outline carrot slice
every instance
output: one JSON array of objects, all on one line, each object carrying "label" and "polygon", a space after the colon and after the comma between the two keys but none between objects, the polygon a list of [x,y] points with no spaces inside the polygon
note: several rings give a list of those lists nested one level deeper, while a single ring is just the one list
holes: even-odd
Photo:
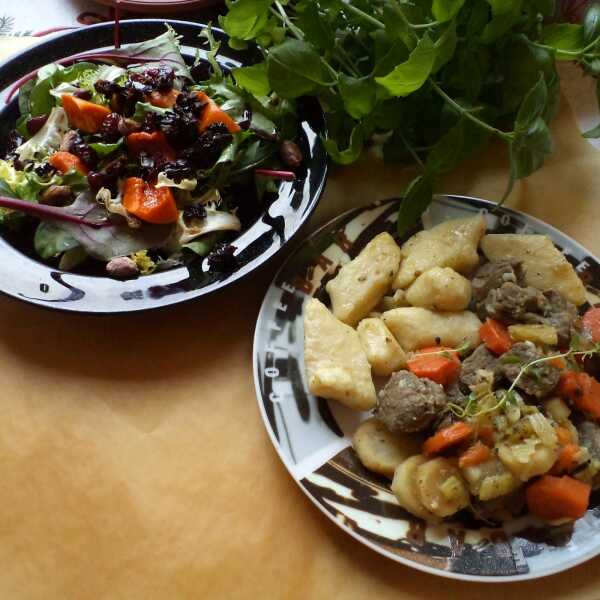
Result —
[{"label": "carrot slice", "polygon": [[169,143],[164,133],[160,131],[154,132],[138,132],[132,133],[127,136],[127,146],[130,152],[133,156],[138,157],[143,151],[151,156],[164,158],[169,161],[175,160],[176,156],[175,152]]},{"label": "carrot slice", "polygon": [[544,520],[569,519],[576,519],[582,517],[588,509],[591,486],[568,476],[557,477],[549,475],[544,475],[528,487],[526,491],[526,502],[531,513]]},{"label": "carrot slice", "polygon": [[198,92],[197,95],[205,104],[202,114],[198,123],[198,131],[201,133],[211,125],[211,124],[218,123],[225,125],[230,133],[235,133],[241,130],[240,126],[224,111],[210,98],[203,92]]},{"label": "carrot slice", "polygon": [[491,454],[489,447],[480,442],[477,442],[460,455],[459,460],[459,465],[461,468],[475,466],[484,462],[490,458]]},{"label": "carrot slice", "polygon": [[480,426],[477,432],[477,436],[485,445],[489,446],[493,446],[495,441],[494,438],[494,428],[490,425],[484,425]]},{"label": "carrot slice", "polygon": [[175,222],[178,217],[178,212],[174,197],[169,188],[157,188],[139,178],[132,177],[125,180],[123,195],[123,204],[127,211],[140,219],[149,223],[158,224],[167,224]]},{"label": "carrot slice", "polygon": [[582,324],[584,329],[590,332],[593,342],[600,342],[600,307],[591,307],[585,314],[582,319]]},{"label": "carrot slice", "polygon": [[150,103],[154,106],[162,108],[171,108],[176,105],[177,98],[181,92],[172,88],[169,92],[152,91],[148,98]]},{"label": "carrot slice", "polygon": [[103,119],[112,112],[106,107],[81,99],[69,94],[63,94],[61,97],[63,107],[66,113],[71,126],[87,133],[97,133],[100,129]]},{"label": "carrot slice", "polygon": [[488,349],[496,355],[501,355],[508,351],[512,346],[512,341],[506,327],[498,321],[488,318],[480,328],[480,336]]},{"label": "carrot slice", "polygon": [[79,157],[69,152],[60,151],[51,155],[48,160],[49,164],[62,174],[72,170],[74,170],[84,175],[88,175],[89,170]]},{"label": "carrot slice", "polygon": [[559,426],[555,426],[555,430],[559,444],[563,446],[571,443],[571,434],[567,428]]},{"label": "carrot slice", "polygon": [[581,411],[588,414],[598,420],[600,420],[600,383],[593,377],[584,372],[566,371],[561,376],[559,387],[559,394],[570,401],[573,405]]},{"label": "carrot slice", "polygon": [[455,379],[460,369],[460,360],[456,351],[454,349],[437,346],[421,349],[418,353],[408,360],[407,365],[409,370],[419,377],[425,377],[430,379],[441,385],[446,385]]},{"label": "carrot slice", "polygon": [[426,440],[423,446],[423,455],[430,456],[442,452],[453,446],[459,444],[469,438],[473,433],[473,427],[462,421],[457,422],[440,430]]},{"label": "carrot slice", "polygon": [[576,444],[572,443],[568,443],[561,447],[559,456],[552,469],[552,474],[561,474],[569,471],[577,466],[581,451],[580,447]]}]

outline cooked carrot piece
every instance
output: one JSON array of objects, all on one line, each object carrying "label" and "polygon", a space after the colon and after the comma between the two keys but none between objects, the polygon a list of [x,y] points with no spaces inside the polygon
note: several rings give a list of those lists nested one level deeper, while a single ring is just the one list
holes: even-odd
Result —
[{"label": "cooked carrot piece", "polygon": [[69,123],[71,126],[87,133],[97,133],[100,129],[102,122],[106,116],[112,112],[106,107],[81,99],[69,94],[63,94],[61,97],[63,107],[67,115]]},{"label": "cooked carrot piece", "polygon": [[74,170],[84,175],[88,174],[89,170],[79,157],[69,152],[60,151],[51,155],[48,160],[49,164],[62,174],[72,170]]},{"label": "cooked carrot piece", "polygon": [[441,385],[446,385],[455,379],[460,369],[460,360],[456,351],[454,349],[437,346],[420,349],[418,353],[408,360],[407,365],[409,370],[419,377],[425,377],[430,379]]},{"label": "cooked carrot piece", "polygon": [[460,455],[459,460],[459,465],[461,468],[466,467],[475,466],[484,462],[490,458],[491,454],[489,447],[480,442],[477,442]]},{"label": "cooked carrot piece", "polygon": [[139,178],[133,177],[126,179],[123,192],[123,204],[128,212],[146,222],[156,224],[167,224],[175,222],[178,217],[178,212],[174,197],[170,188],[157,188]]},{"label": "cooked carrot piece", "polygon": [[127,136],[127,146],[131,154],[137,157],[143,152],[151,156],[164,158],[169,161],[175,160],[176,156],[175,152],[169,143],[164,133],[159,131],[154,132],[138,132],[132,133]]},{"label": "cooked carrot piece", "polygon": [[463,421],[459,421],[451,425],[438,431],[424,442],[423,449],[423,455],[430,456],[442,452],[468,439],[473,433],[473,427]]},{"label": "cooked carrot piece", "polygon": [[494,438],[494,428],[490,425],[484,425],[480,426],[477,432],[477,436],[485,445],[489,446],[493,446],[495,441]]},{"label": "cooked carrot piece", "polygon": [[241,130],[240,126],[224,111],[210,98],[203,92],[198,92],[197,95],[205,104],[202,114],[198,123],[198,130],[200,133],[207,129],[211,124],[218,123],[225,125],[230,133],[235,133]]},{"label": "cooked carrot piece", "polygon": [[501,322],[488,318],[480,329],[480,336],[488,349],[496,355],[500,355],[508,351],[512,346],[512,341],[507,329]]},{"label": "cooked carrot piece", "polygon": [[581,451],[580,447],[576,444],[572,443],[568,443],[560,448],[559,456],[552,469],[552,474],[562,474],[571,470],[578,465],[578,463]]},{"label": "cooked carrot piece", "polygon": [[585,314],[582,319],[583,328],[590,332],[593,342],[600,342],[600,307],[591,307]]},{"label": "cooked carrot piece", "polygon": [[152,91],[148,98],[150,103],[154,106],[162,108],[171,108],[176,105],[177,98],[181,92],[172,88],[169,92]]},{"label": "cooked carrot piece", "polygon": [[572,438],[571,434],[567,428],[559,426],[555,426],[555,430],[559,444],[563,446],[572,442]]},{"label": "cooked carrot piece", "polygon": [[600,383],[593,377],[584,372],[566,371],[561,375],[561,379],[559,385],[559,394],[570,401],[576,408],[600,421]]},{"label": "cooked carrot piece", "polygon": [[582,517],[588,509],[591,486],[568,476],[557,477],[549,475],[545,475],[527,487],[526,496],[527,505],[531,513],[544,520],[575,519]]}]

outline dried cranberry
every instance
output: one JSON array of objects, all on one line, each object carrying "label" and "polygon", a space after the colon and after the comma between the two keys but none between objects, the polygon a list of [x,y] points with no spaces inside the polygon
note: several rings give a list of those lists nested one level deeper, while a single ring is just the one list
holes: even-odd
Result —
[{"label": "dried cranberry", "polygon": [[303,160],[303,156],[302,152],[297,144],[289,139],[282,142],[280,149],[280,156],[284,164],[289,167],[295,169],[301,166]]},{"label": "dried cranberry", "polygon": [[88,90],[82,89],[74,92],[73,95],[74,96],[80,99],[89,101],[92,97],[92,93]]},{"label": "dried cranberry", "polygon": [[87,177],[89,185],[92,189],[97,190],[103,187],[110,189],[111,191],[115,191],[116,184],[120,176],[124,173],[127,162],[124,157],[120,157],[108,163],[101,171],[94,171],[89,173]]},{"label": "dried cranberry", "polygon": [[7,137],[4,147],[5,151],[5,156],[7,157],[13,154],[20,145],[24,142],[24,138],[16,129],[11,131]]},{"label": "dried cranberry", "polygon": [[158,130],[160,125],[158,117],[159,115],[156,113],[149,112],[148,114],[147,112],[141,125],[141,131],[150,133]]},{"label": "dried cranberry", "polygon": [[100,127],[99,134],[105,142],[116,143],[121,137],[120,129],[121,121],[123,121],[123,117],[117,113],[113,112],[106,116],[103,120]]},{"label": "dried cranberry", "polygon": [[201,115],[206,105],[204,101],[200,99],[196,93],[182,92],[177,98],[174,110],[179,114],[193,116],[197,118]]},{"label": "dried cranberry", "polygon": [[212,253],[208,257],[208,264],[210,269],[217,272],[232,272],[237,266],[237,257],[233,255],[236,249],[233,245],[223,243],[216,246]]},{"label": "dried cranberry", "polygon": [[209,62],[205,60],[201,60],[191,68],[191,74],[193,79],[198,82],[208,80],[211,76],[212,72],[212,68]]},{"label": "dried cranberry", "polygon": [[146,83],[156,89],[162,91],[167,91],[172,88],[175,77],[174,70],[169,66],[161,64],[161,65],[147,69],[144,73],[146,79]]},{"label": "dried cranberry", "polygon": [[220,123],[215,123],[208,127],[199,137],[193,145],[182,152],[182,156],[189,159],[199,168],[209,168],[216,162],[224,148],[232,141],[232,136],[224,125]]},{"label": "dried cranberry", "polygon": [[179,159],[165,163],[162,167],[162,172],[164,172],[168,178],[173,180],[177,183],[181,182],[182,179],[190,179],[194,177],[194,170],[192,164],[187,159],[179,158]]},{"label": "dried cranberry", "polygon": [[204,219],[207,214],[206,208],[201,205],[194,205],[192,206],[188,206],[184,208],[183,213],[184,219],[188,220],[195,219]]},{"label": "dried cranberry", "polygon": [[28,120],[26,124],[27,130],[30,135],[35,135],[45,124],[48,118],[48,115],[43,115],[35,117]]},{"label": "dried cranberry", "polygon": [[170,144],[176,148],[183,148],[193,143],[197,139],[196,119],[192,116],[188,116],[169,111],[164,114],[158,116],[159,129],[165,134]]},{"label": "dried cranberry", "polygon": [[99,80],[95,82],[94,86],[97,92],[102,95],[106,96],[108,98],[112,97],[112,95],[120,92],[121,88],[118,84],[105,80]]},{"label": "dried cranberry", "polygon": [[98,156],[94,150],[87,144],[83,140],[79,135],[77,140],[76,138],[71,144],[71,147],[69,151],[79,157],[87,167],[92,168],[96,167],[98,160]]}]

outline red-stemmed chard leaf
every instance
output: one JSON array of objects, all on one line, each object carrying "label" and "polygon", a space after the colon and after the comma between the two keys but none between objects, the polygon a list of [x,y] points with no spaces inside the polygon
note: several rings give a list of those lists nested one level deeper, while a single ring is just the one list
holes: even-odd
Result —
[{"label": "red-stemmed chard leaf", "polygon": [[254,174],[264,177],[275,179],[279,179],[285,181],[295,181],[295,174],[290,171],[279,170],[263,169],[256,169]]}]

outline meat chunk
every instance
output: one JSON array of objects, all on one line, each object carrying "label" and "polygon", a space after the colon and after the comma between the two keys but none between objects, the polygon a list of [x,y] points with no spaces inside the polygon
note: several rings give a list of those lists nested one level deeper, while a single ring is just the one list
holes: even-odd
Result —
[{"label": "meat chunk", "polygon": [[576,306],[565,298],[555,290],[549,290],[543,293],[547,301],[543,307],[543,312],[540,314],[528,313],[524,315],[523,322],[530,324],[539,324],[552,326],[556,329],[558,336],[558,341],[559,345],[568,345],[571,334],[571,327],[578,316],[578,312]]},{"label": "meat chunk", "polygon": [[[516,386],[525,393],[539,399],[544,398],[556,387],[560,378],[560,369],[548,362],[542,362],[531,367],[521,376]],[[529,363],[543,357],[543,353],[531,342],[522,342],[516,344],[507,352],[500,357],[495,371],[496,375],[506,377],[510,382],[514,382],[523,367]]]},{"label": "meat chunk", "polygon": [[422,431],[430,427],[443,411],[447,403],[447,398],[442,386],[426,378],[421,379],[409,371],[402,370],[393,374],[384,388],[380,391],[375,414],[386,426],[393,433],[412,433]]},{"label": "meat chunk", "polygon": [[510,324],[527,322],[528,314],[542,315],[548,308],[548,301],[542,292],[532,287],[523,287],[511,282],[505,282],[499,288],[491,289],[484,301],[477,307],[481,317],[489,317]]},{"label": "meat chunk", "polygon": [[482,344],[467,358],[462,363],[459,379],[460,383],[468,387],[479,383],[483,380],[482,371],[490,372],[494,374],[498,361],[495,355],[493,354]]},{"label": "meat chunk", "polygon": [[472,291],[474,299],[479,302],[483,301],[491,290],[496,289],[508,282],[517,284],[521,282],[522,276],[520,265],[505,261],[488,262],[479,267],[475,273],[472,280]]}]

